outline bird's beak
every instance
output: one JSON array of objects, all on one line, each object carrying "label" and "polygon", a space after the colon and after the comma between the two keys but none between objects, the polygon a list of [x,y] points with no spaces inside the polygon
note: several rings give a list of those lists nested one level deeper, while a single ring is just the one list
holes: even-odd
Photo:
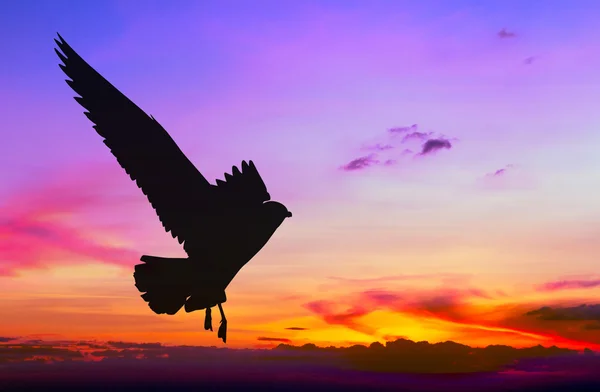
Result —
[{"label": "bird's beak", "polygon": [[292,213],[288,211],[287,215],[286,216],[287,218],[291,218],[292,217]]}]

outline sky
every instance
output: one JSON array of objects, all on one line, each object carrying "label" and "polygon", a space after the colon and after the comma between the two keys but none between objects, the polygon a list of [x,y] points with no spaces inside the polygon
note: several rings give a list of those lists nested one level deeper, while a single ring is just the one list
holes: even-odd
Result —
[{"label": "sky", "polygon": [[162,228],[147,200],[116,162],[74,100],[53,48],[57,31],[90,64],[145,111],[156,118],[208,180],[214,181],[243,160],[253,159],[274,200],[284,203],[293,214],[228,287],[225,308],[229,322],[228,347],[267,348],[280,343],[347,346],[402,338],[435,342],[450,340],[477,347],[496,344],[600,349],[600,276],[597,265],[600,206],[595,197],[599,190],[600,98],[599,3],[593,0],[497,1],[456,0],[422,1],[162,1],[44,2],[27,0],[10,2],[0,17],[0,130],[0,298],[0,336],[59,339],[95,339],[224,346],[215,334],[203,330],[204,312],[155,315],[134,287],[133,268],[142,254],[185,258],[182,248]]}]

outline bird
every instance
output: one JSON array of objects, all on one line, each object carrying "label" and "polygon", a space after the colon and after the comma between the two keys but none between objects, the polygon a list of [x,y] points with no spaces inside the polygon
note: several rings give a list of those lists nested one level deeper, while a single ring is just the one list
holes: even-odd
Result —
[{"label": "bird", "polygon": [[224,174],[224,180],[218,179],[212,185],[191,162],[160,123],[152,116],[147,114],[93,68],[57,33],[55,52],[61,61],[59,66],[67,77],[66,82],[78,96],[73,98],[85,109],[84,113],[120,165],[146,196],[165,230],[183,246],[188,258],[171,258],[143,255],[134,269],[135,286],[152,311],[157,314],[174,315],[183,307],[187,313],[205,309],[204,329],[212,331],[211,309],[217,305],[222,317],[217,337],[227,342],[227,320],[222,306],[227,300],[225,290],[240,270],[263,248],[283,222],[293,216],[284,204],[272,200],[264,182],[252,160],[241,162],[241,169],[232,165],[232,172]]}]

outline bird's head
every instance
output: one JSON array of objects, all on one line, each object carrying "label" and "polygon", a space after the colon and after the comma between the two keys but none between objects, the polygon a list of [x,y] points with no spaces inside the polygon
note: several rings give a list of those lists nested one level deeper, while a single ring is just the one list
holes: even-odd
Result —
[{"label": "bird's head", "polygon": [[270,201],[263,204],[263,210],[266,216],[268,221],[272,222],[274,224],[278,227],[286,218],[292,217],[292,213],[282,204],[278,202],[274,201]]}]

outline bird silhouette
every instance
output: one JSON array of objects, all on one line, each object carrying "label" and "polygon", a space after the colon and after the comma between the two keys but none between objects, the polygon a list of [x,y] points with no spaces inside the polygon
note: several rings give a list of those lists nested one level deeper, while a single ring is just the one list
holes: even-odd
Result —
[{"label": "bird silhouette", "polygon": [[77,54],[58,33],[56,52],[62,62],[59,66],[69,78],[65,81],[79,96],[74,99],[87,110],[84,114],[94,123],[94,127],[121,166],[147,197],[163,226],[184,248],[188,258],[167,258],[144,255],[140,259],[143,263],[135,266],[134,279],[141,296],[155,313],[174,315],[183,307],[188,312],[205,309],[206,313],[204,329],[212,331],[211,307],[218,306],[221,315],[221,323],[217,336],[226,342],[227,322],[222,305],[227,300],[225,290],[241,268],[261,250],[284,220],[292,215],[283,204],[271,200],[264,183],[253,162],[241,161],[241,171],[234,165],[231,174],[225,172],[225,181],[217,179],[215,185],[211,185],[183,153],[167,132],[153,117],[148,115],[110,83]]}]

